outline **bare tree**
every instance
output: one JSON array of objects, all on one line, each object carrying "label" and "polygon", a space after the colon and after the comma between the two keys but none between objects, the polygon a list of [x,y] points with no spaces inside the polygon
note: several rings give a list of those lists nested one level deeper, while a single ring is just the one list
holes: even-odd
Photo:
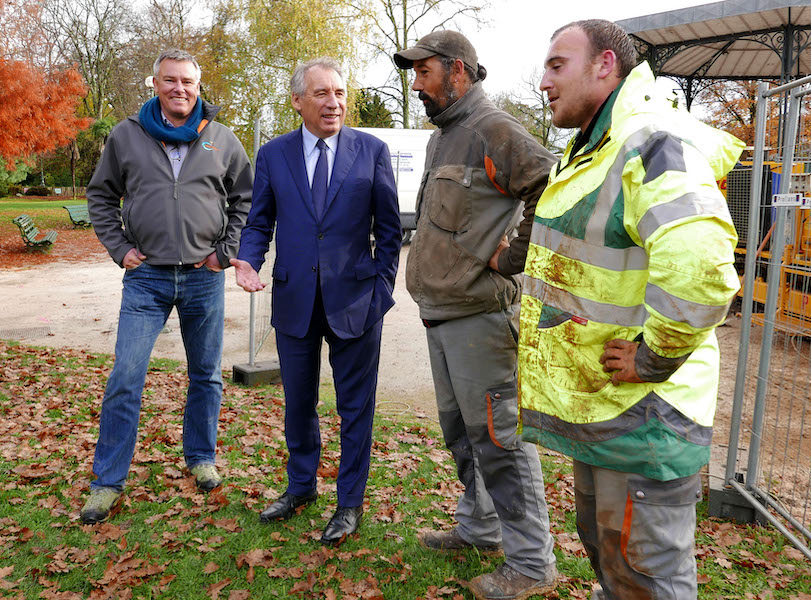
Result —
[{"label": "bare tree", "polygon": [[422,36],[433,31],[459,25],[460,21],[468,20],[477,25],[482,24],[482,11],[487,5],[487,1],[455,0],[349,0],[348,4],[359,14],[369,18],[376,34],[369,43],[372,47],[374,59],[385,55],[391,63],[392,70],[388,79],[384,85],[369,88],[386,100],[392,107],[392,113],[405,129],[411,126],[410,88],[414,72],[397,69],[393,62],[392,55],[415,44]]},{"label": "bare tree", "polygon": [[536,68],[525,81],[521,92],[504,93],[494,98],[496,105],[516,118],[538,142],[552,152],[561,152],[571,136],[570,132],[558,130],[552,123],[552,115],[546,96],[540,89],[542,73]]},{"label": "bare tree", "polygon": [[85,80],[89,91],[84,100],[85,114],[96,119],[101,119],[110,114],[112,107],[109,102],[115,74],[123,49],[131,37],[131,27],[132,9],[127,0],[44,0],[43,25],[49,34],[62,61],[75,64]]},{"label": "bare tree", "polygon": [[[131,27],[130,42],[119,58],[119,66],[115,74],[111,102],[119,119],[138,111],[143,103],[151,97],[153,91],[144,85],[145,79],[151,75],[154,61],[161,51],[171,48],[183,49],[194,55],[199,63],[206,29],[202,24],[194,24],[191,16],[197,8],[197,3],[193,0],[188,1],[174,0],[149,0],[147,4],[136,14]],[[207,78],[204,74],[204,87]]]},{"label": "bare tree", "polygon": [[0,0],[0,58],[8,60],[19,60],[29,65],[41,68],[47,71],[52,69],[51,59],[53,55],[53,44],[43,27],[42,5],[38,2],[33,2],[25,0]]}]

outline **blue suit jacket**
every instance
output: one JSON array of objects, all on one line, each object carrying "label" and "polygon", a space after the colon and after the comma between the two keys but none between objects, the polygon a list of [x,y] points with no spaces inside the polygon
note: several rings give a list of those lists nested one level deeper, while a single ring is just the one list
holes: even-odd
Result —
[{"label": "blue suit jacket", "polygon": [[[334,333],[343,339],[356,338],[379,320],[394,303],[392,296],[402,237],[396,189],[388,147],[374,136],[342,127],[322,220],[316,221],[304,160],[301,128],[274,139],[261,148],[257,157],[251,210],[241,236],[238,258],[248,261],[258,273],[275,231],[276,257],[272,275],[272,324],[279,332],[294,337],[305,337],[310,323],[319,276],[327,322]],[[375,248],[370,241],[370,232],[374,232]]]}]

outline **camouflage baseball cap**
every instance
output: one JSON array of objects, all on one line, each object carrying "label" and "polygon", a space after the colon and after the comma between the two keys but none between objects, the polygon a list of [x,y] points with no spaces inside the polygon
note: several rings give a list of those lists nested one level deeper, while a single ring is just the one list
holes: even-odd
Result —
[{"label": "camouflage baseball cap", "polygon": [[447,57],[460,59],[475,72],[478,68],[477,55],[476,51],[468,39],[463,35],[457,32],[448,30],[442,30],[430,33],[421,38],[413,47],[394,54],[394,63],[401,69],[409,69],[413,67],[414,61],[424,59],[438,54]]}]

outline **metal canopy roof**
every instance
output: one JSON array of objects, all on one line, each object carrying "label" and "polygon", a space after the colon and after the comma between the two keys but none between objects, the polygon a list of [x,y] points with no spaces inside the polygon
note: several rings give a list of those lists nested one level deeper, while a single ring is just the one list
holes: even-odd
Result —
[{"label": "metal canopy roof", "polygon": [[740,80],[775,79],[784,82],[811,73],[811,0],[729,0],[710,4],[617,21],[634,38],[641,55],[649,61],[655,74],[689,80],[691,89],[693,81],[704,79],[731,79]]}]

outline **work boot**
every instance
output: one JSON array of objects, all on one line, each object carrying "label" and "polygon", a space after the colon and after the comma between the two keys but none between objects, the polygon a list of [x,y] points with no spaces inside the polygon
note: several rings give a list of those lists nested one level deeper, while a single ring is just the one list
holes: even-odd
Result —
[{"label": "work boot", "polygon": [[99,487],[97,488],[91,488],[90,496],[80,512],[80,519],[83,524],[93,524],[102,522],[108,519],[121,496],[121,492],[109,487]]},{"label": "work boot", "polygon": [[206,492],[210,492],[218,487],[222,484],[223,480],[217,471],[216,467],[213,464],[207,463],[197,465],[191,469],[191,473],[195,476],[197,487]]},{"label": "work boot", "polygon": [[476,548],[481,554],[490,555],[501,555],[501,544],[489,544],[479,545],[468,542],[461,537],[456,527],[452,529],[444,531],[427,531],[418,533],[418,541],[421,546],[425,548],[439,551],[450,552],[460,551],[469,548]]},{"label": "work boot", "polygon": [[547,576],[540,580],[529,577],[520,573],[505,563],[503,563],[493,572],[479,576],[470,581],[469,589],[478,600],[523,600],[533,595],[542,595],[552,591],[556,588],[557,570],[553,565],[549,570]]}]

